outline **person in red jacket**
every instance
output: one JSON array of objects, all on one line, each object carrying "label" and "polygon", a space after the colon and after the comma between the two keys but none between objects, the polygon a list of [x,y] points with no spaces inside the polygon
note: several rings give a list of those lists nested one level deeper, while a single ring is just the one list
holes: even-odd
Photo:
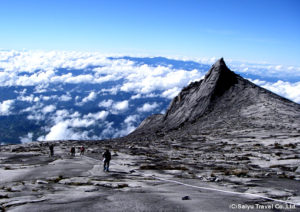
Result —
[{"label": "person in red jacket", "polygon": [[85,150],[84,146],[81,146],[80,149],[80,155],[84,155]]}]

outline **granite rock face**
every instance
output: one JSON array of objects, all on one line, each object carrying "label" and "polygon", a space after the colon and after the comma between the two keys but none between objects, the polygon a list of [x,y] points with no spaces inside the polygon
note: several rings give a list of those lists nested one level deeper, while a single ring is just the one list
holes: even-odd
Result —
[{"label": "granite rock face", "polygon": [[290,101],[254,84],[231,71],[226,65],[222,57],[213,65],[206,75],[203,80],[197,81],[192,83],[186,87],[174,98],[165,114],[159,114],[149,117],[143,121],[133,134],[135,135],[141,133],[143,134],[153,132],[157,133],[160,132],[167,133],[172,130],[172,131],[183,128],[189,129],[193,128],[202,129],[216,127],[221,128],[225,125],[232,125],[229,127],[234,127],[234,125],[249,125],[257,127],[257,125],[264,126],[279,122],[284,119],[288,123],[295,123],[291,125],[296,128],[300,126],[300,105]]},{"label": "granite rock face", "polygon": [[167,125],[166,124],[167,128],[175,128],[187,122],[192,122],[196,120],[204,114],[211,108],[213,107],[215,101],[223,95],[229,89],[237,83],[237,76],[232,72],[228,69],[223,59],[222,58],[216,62],[205,76],[204,80],[192,83],[181,91],[178,96],[174,98],[169,108],[164,116],[164,121]]}]

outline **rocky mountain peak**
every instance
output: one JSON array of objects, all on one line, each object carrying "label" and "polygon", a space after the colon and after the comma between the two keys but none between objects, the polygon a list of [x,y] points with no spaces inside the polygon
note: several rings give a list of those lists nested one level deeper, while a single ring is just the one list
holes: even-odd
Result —
[{"label": "rocky mountain peak", "polygon": [[217,95],[219,96],[223,94],[223,93],[237,82],[237,75],[228,68],[223,59],[224,58],[221,58],[214,64],[206,75],[204,81],[204,82],[208,83],[208,82],[214,85],[212,92],[212,95]]},{"label": "rocky mountain peak", "polygon": [[224,57],[221,58],[215,62],[216,63],[212,66],[216,68],[218,67],[225,66],[227,67],[223,58]]},{"label": "rocky mountain peak", "polygon": [[237,82],[237,75],[230,71],[224,61],[222,57],[214,64],[205,76],[204,79],[190,84],[181,91],[178,96],[174,98],[167,111],[165,115],[164,114],[164,119],[168,124],[170,128],[177,127],[184,123],[193,121],[205,113],[214,100],[219,97]]},{"label": "rocky mountain peak", "polygon": [[[171,102],[165,114],[151,116],[144,120],[134,133],[139,132],[155,132],[162,131],[166,132],[184,127],[189,129],[192,124],[195,129],[205,128],[210,129],[230,122],[235,123],[242,123],[248,126],[253,125],[253,126],[269,124],[267,122],[262,124],[261,117],[267,117],[275,122],[280,117],[280,119],[290,119],[285,111],[294,111],[295,116],[292,118],[298,118],[300,114],[300,108],[299,104],[294,103],[267,90],[258,86],[236,74],[229,69],[225,63],[222,57],[213,65],[202,80],[193,82],[183,89]],[[278,108],[283,108],[278,114],[274,115],[274,111],[278,112]],[[254,120],[258,119],[256,124]]]}]

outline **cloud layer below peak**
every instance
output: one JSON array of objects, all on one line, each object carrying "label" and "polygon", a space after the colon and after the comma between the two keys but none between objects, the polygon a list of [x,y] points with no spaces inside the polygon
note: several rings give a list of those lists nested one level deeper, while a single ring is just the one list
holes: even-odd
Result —
[{"label": "cloud layer below peak", "polygon": [[[200,59],[191,60],[174,58],[154,57],[141,58],[120,56],[116,57],[104,55],[99,53],[55,51],[46,52],[40,51],[0,51],[0,117],[17,117],[21,125],[27,125],[21,129],[14,123],[16,138],[11,135],[0,134],[1,139],[5,137],[10,141],[15,139],[25,143],[34,140],[99,139],[123,136],[133,131],[144,118],[152,114],[165,111],[171,99],[175,97],[183,87],[194,81],[202,79],[212,63],[215,62],[216,58]],[[244,63],[230,61],[226,64],[234,71],[257,84],[278,94],[294,101],[300,103],[300,67],[264,64]],[[7,121],[0,124],[7,125],[12,124]]]}]

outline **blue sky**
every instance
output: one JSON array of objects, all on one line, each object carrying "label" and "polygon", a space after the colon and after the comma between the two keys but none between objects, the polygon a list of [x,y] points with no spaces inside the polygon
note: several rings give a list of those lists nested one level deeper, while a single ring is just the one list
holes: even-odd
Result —
[{"label": "blue sky", "polygon": [[294,0],[216,0],[209,1],[193,0],[126,0],[112,0],[102,1],[84,0],[80,1],[72,0],[0,0],[0,49],[57,50],[95,51],[106,53],[139,54],[202,57],[210,57],[214,56],[246,61],[264,61],[276,64],[291,65],[300,65],[300,1]]}]

